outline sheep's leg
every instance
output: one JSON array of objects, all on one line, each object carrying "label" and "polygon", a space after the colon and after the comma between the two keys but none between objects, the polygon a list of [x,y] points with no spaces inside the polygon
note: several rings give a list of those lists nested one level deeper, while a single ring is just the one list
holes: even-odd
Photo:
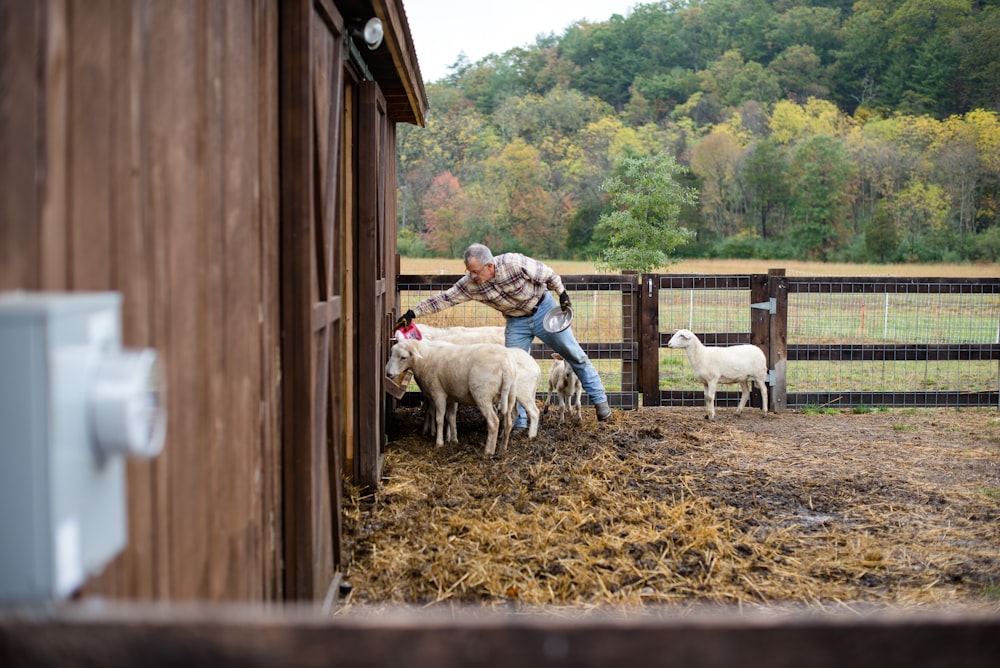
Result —
[{"label": "sheep's leg", "polygon": [[582,386],[575,391],[576,410],[578,421],[582,421]]},{"label": "sheep's leg", "polygon": [[504,424],[504,434],[499,449],[499,453],[505,453],[508,445],[514,422],[517,417],[517,404],[516,397],[512,387],[508,400],[508,404],[505,409]]},{"label": "sheep's leg", "polygon": [[443,447],[445,434],[445,416],[447,408],[447,400],[443,401],[435,401],[431,403],[435,406],[435,413],[436,435],[435,443],[437,447]]},{"label": "sheep's leg", "polygon": [[457,402],[449,401],[446,417],[446,441],[453,443],[458,443],[457,432]]},{"label": "sheep's leg", "polygon": [[706,419],[710,421],[715,421],[715,409],[714,402],[716,393],[717,381],[709,381],[704,383],[704,394],[706,405]]},{"label": "sheep's leg", "polygon": [[[533,400],[523,405],[523,406],[528,417],[528,433],[529,439],[537,436],[540,412],[535,402]],[[516,402],[515,404],[515,411],[516,409]]]},{"label": "sheep's leg", "polygon": [[561,425],[564,421],[565,417],[564,400],[563,395],[561,390],[557,390],[555,397],[555,403],[558,407],[559,417],[559,421]]},{"label": "sheep's leg", "polygon": [[500,420],[494,407],[491,401],[484,400],[477,403],[479,409],[487,423],[488,429],[488,434],[485,449],[485,455],[490,456],[494,455],[496,451]]},{"label": "sheep's leg", "polygon": [[768,411],[768,390],[765,376],[765,378],[756,377],[756,382],[760,391],[762,399],[762,407],[763,415],[766,416]]},{"label": "sheep's leg", "polygon": [[739,385],[741,390],[741,396],[739,404],[735,413],[738,417],[742,412],[750,397],[750,389],[748,380],[745,378],[739,381]]},{"label": "sheep's leg", "polygon": [[425,438],[434,439],[436,435],[434,431],[434,424],[436,412],[432,401],[425,395],[423,399],[424,419],[422,432]]}]

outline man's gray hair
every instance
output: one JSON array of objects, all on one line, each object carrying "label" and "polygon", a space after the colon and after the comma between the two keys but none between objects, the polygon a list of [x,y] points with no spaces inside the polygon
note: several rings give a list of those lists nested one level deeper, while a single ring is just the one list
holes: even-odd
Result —
[{"label": "man's gray hair", "polygon": [[467,264],[469,260],[474,258],[483,266],[494,262],[494,258],[492,252],[487,246],[478,243],[474,243],[467,248],[464,253],[463,260]]}]

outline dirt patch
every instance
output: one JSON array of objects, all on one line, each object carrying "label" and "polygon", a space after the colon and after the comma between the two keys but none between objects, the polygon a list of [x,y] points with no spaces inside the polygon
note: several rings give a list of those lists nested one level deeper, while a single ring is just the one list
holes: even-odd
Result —
[{"label": "dirt patch", "polygon": [[598,609],[608,607],[690,606],[707,603],[765,606],[790,604],[821,608],[870,605],[912,606],[973,604],[1000,607],[1000,424],[996,410],[915,409],[858,414],[809,414],[789,412],[764,418],[756,411],[736,417],[731,409],[718,409],[718,422],[707,423],[700,408],[659,408],[615,412],[612,421],[599,425],[588,408],[581,423],[572,418],[561,426],[551,413],[544,417],[538,439],[514,438],[506,455],[488,459],[481,452],[486,433],[481,417],[470,411],[459,412],[460,445],[436,448],[420,435],[421,418],[417,409],[399,409],[394,415],[383,483],[373,498],[348,489],[345,542],[351,560],[344,572],[354,588],[345,605],[471,603],[488,606]]}]

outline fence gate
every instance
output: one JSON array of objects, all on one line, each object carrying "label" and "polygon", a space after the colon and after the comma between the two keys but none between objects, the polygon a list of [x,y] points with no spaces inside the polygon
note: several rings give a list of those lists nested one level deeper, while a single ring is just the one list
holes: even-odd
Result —
[{"label": "fence gate", "polygon": [[[640,357],[643,406],[701,406],[704,401],[701,386],[693,378],[682,356],[665,357],[661,354],[674,330],[681,327],[693,330],[707,346],[751,343],[762,348],[769,361],[771,410],[813,405],[850,406],[998,406],[1000,402],[1000,278],[843,277],[790,277],[780,268],[763,275],[642,275],[640,294]],[[720,391],[715,399],[718,406],[735,406],[739,400],[739,391]],[[750,405],[761,406],[756,390]]]}]

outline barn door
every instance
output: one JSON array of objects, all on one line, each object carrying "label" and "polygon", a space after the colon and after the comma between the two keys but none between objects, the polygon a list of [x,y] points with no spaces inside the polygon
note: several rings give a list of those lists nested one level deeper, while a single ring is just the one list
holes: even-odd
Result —
[{"label": "barn door", "polygon": [[388,222],[386,194],[389,162],[396,160],[389,152],[390,140],[385,98],[376,82],[364,81],[360,88],[358,155],[358,229],[356,246],[358,275],[358,319],[361,330],[370,334],[358,337],[358,396],[365,399],[359,402],[359,443],[356,475],[360,485],[376,489],[381,473],[382,464],[385,406],[382,379],[386,356],[383,349],[390,326],[387,320],[393,306],[386,301],[387,283],[387,229]]},{"label": "barn door", "polygon": [[297,0],[281,3],[281,59],[280,72],[282,245],[281,249],[284,527],[285,587],[287,599],[323,599],[340,564],[340,458],[345,445],[337,394],[330,389],[341,387],[342,274],[343,232],[337,191],[343,99],[343,19],[330,2],[323,0]]}]

